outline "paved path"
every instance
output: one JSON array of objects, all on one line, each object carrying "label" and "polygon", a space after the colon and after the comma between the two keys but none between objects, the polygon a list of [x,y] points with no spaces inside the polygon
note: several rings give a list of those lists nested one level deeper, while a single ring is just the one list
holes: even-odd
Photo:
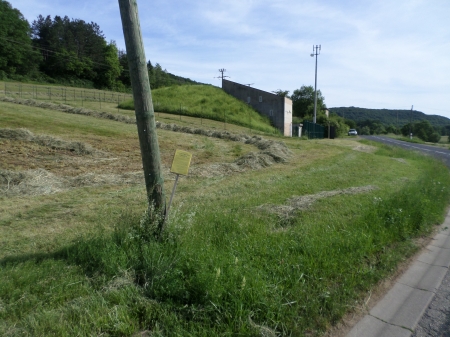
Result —
[{"label": "paved path", "polygon": [[[450,337],[450,211],[444,222],[430,244],[404,274],[400,278],[380,302],[359,322],[353,328],[346,337]],[[427,145],[408,143],[380,136],[366,136],[364,138],[423,152],[443,160],[450,169],[450,151],[445,149]]]}]

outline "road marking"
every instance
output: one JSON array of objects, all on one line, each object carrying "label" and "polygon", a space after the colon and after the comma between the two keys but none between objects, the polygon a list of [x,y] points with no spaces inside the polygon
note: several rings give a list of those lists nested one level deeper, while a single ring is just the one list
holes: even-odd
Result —
[{"label": "road marking", "polygon": [[437,151],[433,149],[428,149],[424,147],[419,147],[407,144],[406,144],[403,142],[395,140],[385,138],[374,136],[373,137],[373,138],[381,140],[387,142],[402,145],[400,146],[408,147],[422,151],[434,152],[435,153],[447,156],[450,156],[450,152],[447,152]]}]

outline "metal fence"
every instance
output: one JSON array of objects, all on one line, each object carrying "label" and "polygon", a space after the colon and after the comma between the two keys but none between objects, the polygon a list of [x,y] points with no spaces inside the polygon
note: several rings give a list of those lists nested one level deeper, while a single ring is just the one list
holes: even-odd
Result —
[{"label": "metal fence", "polygon": [[310,139],[323,139],[324,137],[325,132],[325,128],[321,125],[307,121],[303,121],[303,135],[307,136],[309,140]]},{"label": "metal fence", "polygon": [[[103,112],[117,113],[130,116],[135,115],[133,111],[123,109],[119,107],[119,103],[133,98],[131,94],[104,90],[59,86],[53,86],[26,84],[18,82],[5,82],[0,82],[0,95],[13,98],[30,99],[68,105],[75,107],[81,107],[94,110],[100,110]],[[157,101],[153,102],[157,118],[161,118],[163,122],[170,123],[180,123],[186,125],[196,126],[201,125],[213,129],[230,129],[229,118],[224,111],[212,112],[210,117],[200,117],[203,115],[203,106],[197,109],[202,112],[198,117],[187,112],[187,108],[181,105],[163,106]],[[266,133],[252,127],[252,119],[249,115],[249,125],[241,127],[248,128],[249,133],[258,134],[264,134]],[[166,112],[163,110],[171,110]]]},{"label": "metal fence", "polygon": [[132,94],[102,90],[77,88],[73,87],[55,86],[47,86],[26,84],[11,82],[4,82],[0,92],[3,91],[4,95],[9,97],[27,99],[32,99],[42,101],[49,101],[74,105],[77,106],[83,106],[86,102],[96,103],[98,108],[102,108],[102,103],[114,103],[118,105],[121,102],[132,98]]}]

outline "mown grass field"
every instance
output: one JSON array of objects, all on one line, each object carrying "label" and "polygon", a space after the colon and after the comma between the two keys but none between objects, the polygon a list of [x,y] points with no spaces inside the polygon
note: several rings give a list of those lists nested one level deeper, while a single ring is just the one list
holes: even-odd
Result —
[{"label": "mown grass field", "polygon": [[[233,124],[238,125],[249,130],[249,132],[257,132],[271,133],[275,135],[279,134],[278,130],[271,126],[268,118],[261,116],[246,104],[226,94],[219,88],[208,85],[188,85],[184,86],[176,86],[152,90],[153,101],[157,119],[162,122],[169,123],[176,123],[182,125],[192,125],[225,130],[234,128]],[[131,94],[114,92],[102,90],[20,83],[0,81],[0,96],[24,99],[31,99],[43,102],[49,102],[116,114],[134,117],[134,106]]]},{"label": "mown grass field", "polygon": [[[258,169],[193,176],[180,179],[164,240],[151,240],[139,222],[146,207],[144,186],[139,180],[126,183],[112,178],[142,169],[136,126],[108,120],[0,102],[0,128],[26,128],[36,135],[46,134],[67,141],[88,143],[99,152],[95,154],[80,154],[23,140],[0,138],[0,336],[235,336],[320,336],[361,303],[377,282],[394,273],[397,264],[418,250],[417,238],[428,235],[435,225],[441,222],[450,197],[450,179],[447,168],[440,163],[414,153],[352,138],[306,141],[294,138],[283,140],[292,152],[289,161]],[[193,152],[193,167],[205,170],[236,161],[238,157],[258,150],[248,144],[158,129],[163,165],[169,168],[175,148]],[[38,191],[45,191],[46,184],[60,183],[58,192],[10,195],[14,182],[6,179],[13,172],[29,172],[36,175],[28,185]],[[87,184],[65,186],[61,180],[91,177]],[[170,193],[174,177],[165,170],[165,190]],[[230,127],[231,131],[242,132],[246,129]],[[108,174],[110,183],[100,183]],[[39,173],[48,180],[39,180]]]}]

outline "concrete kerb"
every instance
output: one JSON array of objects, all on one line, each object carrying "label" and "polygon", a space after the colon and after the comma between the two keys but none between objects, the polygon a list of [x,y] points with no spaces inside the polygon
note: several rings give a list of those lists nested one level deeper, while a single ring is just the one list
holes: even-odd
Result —
[{"label": "concrete kerb", "polygon": [[398,280],[388,293],[371,309],[369,313],[354,326],[347,335],[347,337],[409,337],[412,333],[435,295],[445,276],[450,265],[450,210],[443,224],[439,227],[438,232],[433,238],[431,242]]}]

